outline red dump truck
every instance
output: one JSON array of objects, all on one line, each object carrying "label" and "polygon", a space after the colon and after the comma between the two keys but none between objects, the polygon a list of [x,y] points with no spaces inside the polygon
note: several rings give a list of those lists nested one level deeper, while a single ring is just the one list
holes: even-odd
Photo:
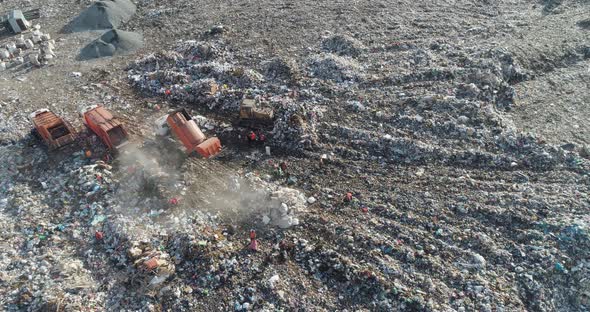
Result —
[{"label": "red dump truck", "polygon": [[171,131],[184,145],[188,154],[196,152],[205,158],[217,155],[221,150],[221,144],[219,139],[215,137],[207,139],[196,123],[185,109],[180,109],[160,118],[156,122],[156,132],[160,135],[164,135]]},{"label": "red dump truck", "polygon": [[76,131],[70,124],[47,109],[40,109],[30,114],[30,118],[34,125],[33,134],[41,138],[48,146],[49,150],[53,150],[62,147],[75,141],[77,137]]},{"label": "red dump truck", "polygon": [[82,110],[81,112],[84,124],[97,135],[108,148],[110,151],[116,151],[129,143],[128,134],[121,122],[102,106],[93,105]]}]

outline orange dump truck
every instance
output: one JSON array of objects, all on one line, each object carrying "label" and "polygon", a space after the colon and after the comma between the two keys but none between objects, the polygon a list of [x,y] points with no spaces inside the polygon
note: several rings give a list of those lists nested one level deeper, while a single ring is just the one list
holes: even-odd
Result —
[{"label": "orange dump truck", "polygon": [[82,112],[83,120],[84,124],[97,135],[110,150],[115,151],[128,144],[129,143],[127,131],[124,128],[122,123],[107,110],[103,107],[94,105],[84,109]]},{"label": "orange dump truck", "polygon": [[75,141],[77,136],[75,129],[71,125],[55,114],[47,109],[40,109],[29,115],[35,127],[34,134],[38,135],[47,145],[50,150],[56,149],[62,147]]},{"label": "orange dump truck", "polygon": [[180,109],[160,118],[156,121],[157,133],[162,135],[166,134],[168,129],[175,134],[175,135],[184,145],[188,154],[192,153],[194,151],[206,158],[216,155],[221,151],[221,144],[219,139],[215,137],[207,139],[196,123],[185,109]]}]

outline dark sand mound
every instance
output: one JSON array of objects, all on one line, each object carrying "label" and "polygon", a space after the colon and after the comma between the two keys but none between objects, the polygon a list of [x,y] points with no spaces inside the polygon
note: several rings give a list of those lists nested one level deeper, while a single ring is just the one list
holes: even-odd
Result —
[{"label": "dark sand mound", "polygon": [[96,30],[115,28],[127,21],[135,14],[136,10],[135,4],[128,0],[105,0],[96,2],[90,6],[67,25],[63,29],[64,32],[78,32]]},{"label": "dark sand mound", "polygon": [[90,43],[82,49],[78,58],[81,60],[85,60],[109,56],[128,54],[143,46],[143,36],[137,33],[129,32],[114,29],[106,32],[99,38]]}]

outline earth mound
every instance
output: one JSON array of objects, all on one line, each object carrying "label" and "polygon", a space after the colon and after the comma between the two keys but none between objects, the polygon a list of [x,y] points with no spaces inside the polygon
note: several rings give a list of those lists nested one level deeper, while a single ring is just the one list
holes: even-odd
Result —
[{"label": "earth mound", "polygon": [[79,32],[106,29],[117,28],[123,23],[129,20],[136,12],[136,6],[130,0],[110,0],[106,1],[98,1],[94,3],[81,13],[64,28],[63,32]]},{"label": "earth mound", "polygon": [[132,52],[143,46],[143,36],[137,33],[124,31],[114,29],[106,32],[99,38],[93,41],[81,50],[79,57],[80,60],[86,60],[96,58],[119,55],[127,54]]}]

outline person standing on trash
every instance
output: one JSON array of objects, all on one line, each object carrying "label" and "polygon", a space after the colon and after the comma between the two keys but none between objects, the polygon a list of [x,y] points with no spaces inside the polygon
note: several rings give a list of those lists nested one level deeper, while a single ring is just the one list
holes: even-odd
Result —
[{"label": "person standing on trash", "polygon": [[266,141],[266,137],[264,133],[262,131],[258,131],[257,135],[258,139],[259,142],[264,143]]},{"label": "person standing on trash", "polygon": [[250,131],[247,136],[248,141],[251,143],[256,141],[256,133],[255,135],[254,131]]},{"label": "person standing on trash", "polygon": [[257,251],[258,249],[258,243],[256,239],[256,234],[255,230],[252,229],[250,232],[250,240],[249,249],[253,251]]},{"label": "person standing on trash", "polygon": [[283,174],[284,174],[288,179],[290,175],[288,171],[287,170],[288,168],[287,163],[286,161],[282,161],[279,165],[280,168]]},{"label": "person standing on trash", "polygon": [[281,168],[278,164],[273,164],[274,172],[277,178],[278,177],[283,177],[284,175],[284,174]]}]

